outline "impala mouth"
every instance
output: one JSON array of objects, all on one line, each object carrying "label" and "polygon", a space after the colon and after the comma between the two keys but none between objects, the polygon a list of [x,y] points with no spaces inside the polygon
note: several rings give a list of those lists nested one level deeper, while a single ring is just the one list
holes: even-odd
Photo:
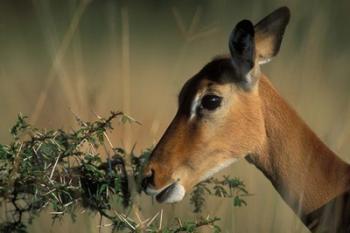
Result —
[{"label": "impala mouth", "polygon": [[165,188],[159,193],[155,196],[158,203],[171,203],[178,202],[182,200],[185,194],[185,190],[183,186],[177,182],[172,183],[172,184]]}]

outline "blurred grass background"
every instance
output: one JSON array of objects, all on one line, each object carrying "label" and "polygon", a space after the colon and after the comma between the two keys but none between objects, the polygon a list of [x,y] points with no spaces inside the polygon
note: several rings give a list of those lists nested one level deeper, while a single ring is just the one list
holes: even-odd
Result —
[{"label": "blurred grass background", "polygon": [[[273,0],[256,1],[221,0],[161,1],[79,0],[64,1],[46,0],[0,0],[0,107],[1,111],[0,140],[4,144],[10,141],[8,130],[14,122],[18,111],[30,116],[30,120],[39,127],[56,128],[60,127],[69,128],[74,127],[73,112],[85,120],[96,119],[95,113],[103,116],[111,110],[122,110],[142,122],[142,126],[127,126],[118,128],[120,133],[111,135],[113,142],[130,148],[136,141],[138,150],[156,143],[176,111],[177,94],[185,81],[216,55],[227,53],[227,37],[236,23],[245,17],[256,22],[279,6],[286,5],[291,9],[292,15],[279,56],[263,68],[278,90],[327,144],[331,148],[346,161],[350,162],[350,52],[349,1],[313,0],[308,1],[296,0],[291,1]],[[282,200],[265,177],[246,161],[241,161],[219,174],[228,173],[243,179],[253,196],[248,197],[248,207],[234,208],[230,200],[210,199],[204,213],[221,217],[224,232],[308,232]],[[98,232],[99,217],[78,213],[77,223],[73,224],[69,219],[51,226],[49,213],[44,213],[31,225],[30,232]],[[167,221],[177,216],[183,217],[190,216],[188,201],[175,205],[157,205],[148,198],[144,196],[141,200],[145,218],[164,208]],[[101,232],[110,232],[108,227]]]}]

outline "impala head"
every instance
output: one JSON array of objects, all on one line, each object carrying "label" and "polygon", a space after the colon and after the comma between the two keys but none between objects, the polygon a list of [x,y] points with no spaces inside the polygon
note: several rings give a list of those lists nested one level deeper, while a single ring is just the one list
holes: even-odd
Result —
[{"label": "impala head", "polygon": [[229,38],[229,46],[230,56],[216,59],[210,62],[201,70],[185,83],[179,95],[178,110],[173,120],[152,153],[150,160],[145,169],[143,185],[146,193],[156,196],[158,202],[174,202],[179,201],[185,196],[185,191],[237,160],[249,154],[256,154],[264,143],[266,136],[264,122],[258,88],[260,74],[260,65],[269,61],[279,50],[283,34],[289,19],[289,9],[284,7],[278,9],[263,19],[254,26],[249,20],[243,20],[236,25]]}]

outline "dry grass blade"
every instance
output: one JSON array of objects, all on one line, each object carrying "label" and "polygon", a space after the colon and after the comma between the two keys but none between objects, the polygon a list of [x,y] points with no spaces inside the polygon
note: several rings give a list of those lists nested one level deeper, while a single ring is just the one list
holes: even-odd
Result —
[{"label": "dry grass blade", "polygon": [[[85,0],[81,1],[76,10],[70,23],[66,33],[65,33],[61,43],[54,58],[53,63],[48,75],[45,85],[43,89],[40,93],[36,104],[31,117],[32,122],[34,123],[37,121],[40,114],[44,106],[49,90],[52,85],[62,63],[63,58],[68,48],[79,25],[82,16],[86,8],[91,1]],[[73,101],[73,99],[70,100]],[[75,92],[70,92],[73,93]]]}]

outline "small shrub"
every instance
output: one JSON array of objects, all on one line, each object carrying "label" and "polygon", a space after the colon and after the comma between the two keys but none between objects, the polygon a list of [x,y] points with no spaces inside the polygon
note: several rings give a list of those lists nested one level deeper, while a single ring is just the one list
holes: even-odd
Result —
[{"label": "small shrub", "polygon": [[[176,221],[172,224],[159,228],[154,221],[157,217],[152,218],[146,223],[141,224],[136,220],[124,213],[134,205],[129,185],[130,178],[137,184],[136,191],[141,194],[142,169],[151,153],[151,149],[147,149],[138,156],[132,151],[128,154],[122,147],[112,148],[113,154],[109,154],[106,148],[107,131],[113,130],[112,120],[119,119],[120,124],[136,122],[133,118],[129,117],[121,112],[112,112],[107,118],[101,118],[93,122],[86,122],[76,117],[79,128],[69,131],[61,129],[55,130],[37,129],[28,123],[26,117],[19,115],[17,121],[10,131],[13,139],[9,145],[0,144],[0,195],[1,205],[11,206],[7,211],[6,221],[0,223],[0,232],[27,232],[27,227],[38,214],[45,209],[50,209],[54,220],[69,214],[74,221],[78,209],[83,208],[97,213],[111,221],[113,231],[140,232],[140,231],[173,233],[178,232],[196,232],[200,227],[211,226],[214,232],[222,232],[216,223],[220,218],[200,218],[195,221]],[[224,177],[223,180],[211,178],[197,185],[191,194],[190,202],[194,207],[193,211],[199,213],[205,204],[205,195],[211,195],[233,199],[234,206],[247,205],[243,197],[248,194],[242,181],[236,178]],[[115,207],[112,203],[117,203],[119,207]]]}]

